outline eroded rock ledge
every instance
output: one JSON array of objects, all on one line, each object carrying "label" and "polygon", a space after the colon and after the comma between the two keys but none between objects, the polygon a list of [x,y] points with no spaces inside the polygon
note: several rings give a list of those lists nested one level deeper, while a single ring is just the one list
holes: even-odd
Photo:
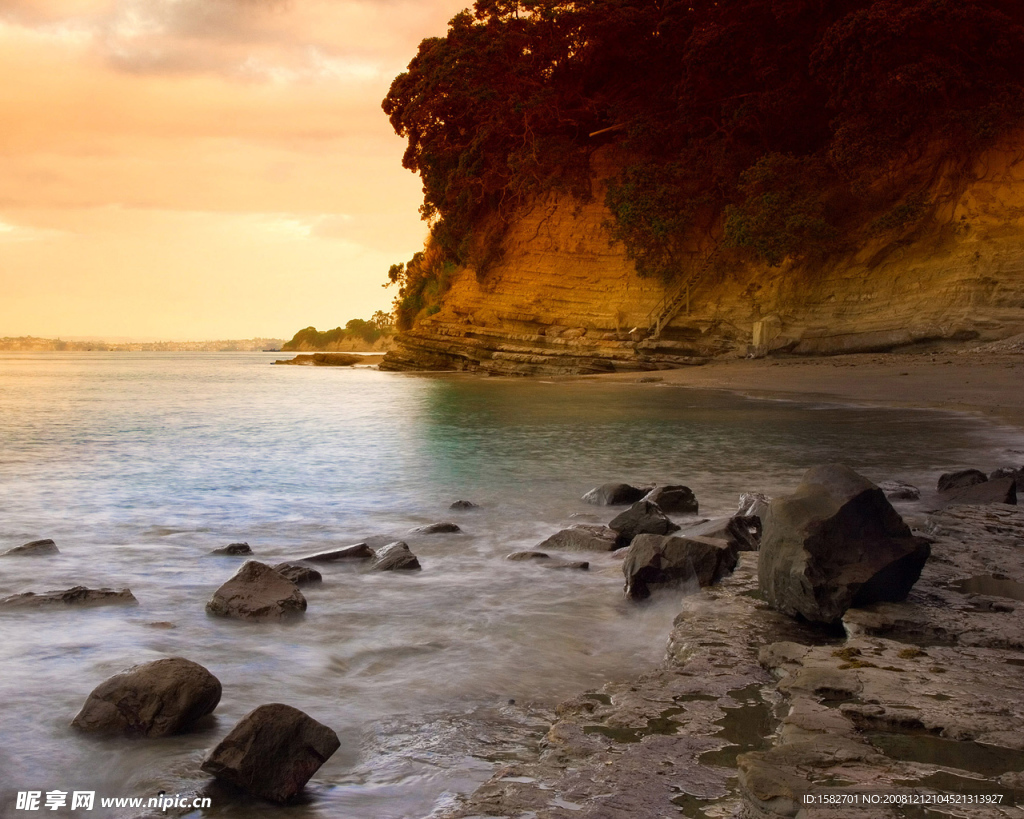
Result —
[{"label": "eroded rock ledge", "polygon": [[1024,581],[1024,510],[996,503],[988,506],[953,506],[914,523],[933,540],[932,556],[907,601],[847,611],[842,630],[815,630],[766,607],[757,590],[757,553],[743,552],[736,572],[716,587],[686,598],[674,625],[663,666],[628,683],[610,684],[561,704],[534,760],[506,765],[447,817],[451,819],[484,816],[611,819],[683,815],[693,817],[740,816],[863,817],[901,816],[895,806],[847,809],[803,807],[803,794],[902,793],[949,793],[1002,794],[1002,805],[970,805],[971,817],[1011,816],[1024,801],[1024,622],[1015,610],[1023,601],[976,593],[994,589],[1006,595]]}]

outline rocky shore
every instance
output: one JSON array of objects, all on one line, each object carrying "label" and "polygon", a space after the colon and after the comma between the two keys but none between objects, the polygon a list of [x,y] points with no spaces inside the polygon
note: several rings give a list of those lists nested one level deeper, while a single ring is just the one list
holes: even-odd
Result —
[{"label": "rocky shore", "polygon": [[914,540],[928,545],[931,554],[906,600],[851,607],[829,627],[785,615],[767,601],[758,565],[766,556],[754,551],[739,551],[737,569],[715,586],[687,595],[669,638],[665,660],[659,667],[627,683],[605,685],[560,704],[532,759],[505,765],[484,786],[445,816],[454,819],[486,816],[615,819],[685,815],[689,817],[878,816],[1012,816],[1024,802],[1024,626],[1017,610],[1024,602],[1024,512],[1011,503],[948,505],[940,493],[934,512],[909,518]]}]

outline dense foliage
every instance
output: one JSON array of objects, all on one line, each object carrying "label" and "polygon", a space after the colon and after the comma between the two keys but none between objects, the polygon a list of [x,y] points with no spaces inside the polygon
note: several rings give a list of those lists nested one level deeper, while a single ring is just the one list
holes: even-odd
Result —
[{"label": "dense foliage", "polygon": [[[904,224],[902,214],[921,210],[921,190],[909,190],[899,171],[926,156],[935,168],[950,161],[966,164],[995,137],[1020,121],[1024,107],[1024,3],[1011,0],[480,0],[452,20],[446,37],[424,40],[406,72],[396,78],[383,105],[397,133],[409,140],[403,164],[422,176],[424,195],[423,211],[442,261],[486,266],[495,253],[505,220],[532,194],[560,188],[585,193],[589,158],[594,148],[611,140],[623,166],[607,191],[614,237],[623,242],[642,274],[674,275],[683,265],[682,251],[689,233],[722,225],[726,242],[771,263],[836,249],[855,224]],[[888,222],[877,214],[892,209],[895,214]]]},{"label": "dense foliage", "polygon": [[322,332],[311,326],[298,331],[291,340],[281,346],[282,351],[314,350],[325,351],[355,344],[372,345],[382,337],[393,333],[391,315],[377,310],[369,320],[357,319],[349,320],[345,326]]}]

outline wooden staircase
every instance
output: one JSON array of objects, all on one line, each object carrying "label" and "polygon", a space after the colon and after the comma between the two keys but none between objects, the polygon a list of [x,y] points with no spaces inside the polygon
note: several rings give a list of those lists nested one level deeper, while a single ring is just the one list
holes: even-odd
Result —
[{"label": "wooden staircase", "polygon": [[690,308],[690,289],[706,272],[712,264],[720,249],[720,244],[706,255],[674,289],[668,292],[659,304],[648,314],[646,322],[649,333],[646,342],[658,339],[664,329],[678,314],[684,307],[688,315]]}]

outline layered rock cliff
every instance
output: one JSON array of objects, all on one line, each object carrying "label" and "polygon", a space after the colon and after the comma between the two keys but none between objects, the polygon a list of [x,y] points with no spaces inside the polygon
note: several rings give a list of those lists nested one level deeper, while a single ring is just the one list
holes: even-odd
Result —
[{"label": "layered rock cliff", "polygon": [[929,192],[936,212],[912,234],[878,236],[859,241],[855,249],[818,264],[755,265],[728,251],[717,250],[713,235],[694,243],[690,293],[681,292],[679,308],[660,333],[650,331],[665,298],[673,293],[658,280],[640,278],[622,247],[610,242],[603,181],[612,171],[607,160],[595,162],[594,193],[587,202],[553,194],[522,212],[508,231],[501,260],[481,276],[470,267],[458,270],[437,314],[422,317],[399,337],[381,367],[389,369],[475,370],[500,374],[553,374],[655,369],[701,362],[709,357],[772,354],[829,354],[896,349],[934,341],[993,340],[1024,332],[1024,134],[1019,132],[982,156],[967,179],[939,173]]}]

